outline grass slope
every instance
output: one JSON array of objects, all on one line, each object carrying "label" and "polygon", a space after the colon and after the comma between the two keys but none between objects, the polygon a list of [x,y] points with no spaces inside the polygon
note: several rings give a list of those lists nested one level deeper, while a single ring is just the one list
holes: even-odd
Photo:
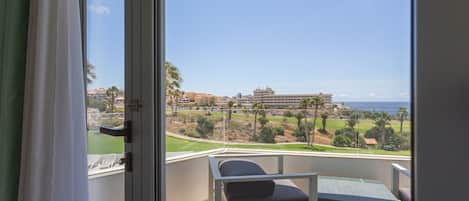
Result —
[{"label": "grass slope", "polygon": [[[215,143],[201,142],[177,138],[176,137],[166,136],[166,151],[168,152],[201,151],[224,147],[233,148],[260,149],[296,151],[316,151],[323,152],[346,153],[369,154],[394,155],[410,156],[410,151],[387,151],[375,149],[362,149],[340,148],[325,146],[315,145],[313,149],[303,144],[269,144],[261,145],[255,144],[233,145],[225,145],[221,143]],[[88,135],[88,154],[95,154],[123,153],[124,149],[123,139],[121,138],[97,134],[97,131],[90,131]]]}]

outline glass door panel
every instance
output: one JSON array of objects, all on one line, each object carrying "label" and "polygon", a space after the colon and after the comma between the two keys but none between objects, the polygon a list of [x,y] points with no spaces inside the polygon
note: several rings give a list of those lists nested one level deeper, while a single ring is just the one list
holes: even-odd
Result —
[{"label": "glass door panel", "polygon": [[124,93],[125,85],[125,64],[124,60],[125,56],[124,46],[125,42],[124,33],[125,20],[124,9],[124,0],[87,0],[86,3],[85,33],[86,45],[86,72],[87,94],[88,152],[89,192],[90,201],[100,201],[105,200],[124,201],[125,197],[125,191],[124,172],[125,166],[122,160],[124,156],[124,138],[107,135],[100,132],[100,127],[119,129],[124,128],[125,114],[125,97]]}]

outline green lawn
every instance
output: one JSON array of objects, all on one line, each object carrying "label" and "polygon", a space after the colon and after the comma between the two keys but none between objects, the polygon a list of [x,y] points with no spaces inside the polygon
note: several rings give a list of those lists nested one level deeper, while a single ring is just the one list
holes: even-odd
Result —
[{"label": "green lawn", "polygon": [[[221,143],[214,143],[200,142],[168,136],[166,138],[166,152],[174,152],[201,151],[224,147],[233,148],[262,149],[296,151],[316,151],[323,152],[346,153],[375,154],[410,156],[410,151],[387,151],[375,149],[362,149],[340,148],[325,146],[315,145],[313,149],[302,144],[272,144],[260,145],[256,144],[234,145],[225,145]],[[123,153],[123,138],[115,137],[97,134],[97,131],[90,131],[88,135],[88,154],[95,154]]]}]

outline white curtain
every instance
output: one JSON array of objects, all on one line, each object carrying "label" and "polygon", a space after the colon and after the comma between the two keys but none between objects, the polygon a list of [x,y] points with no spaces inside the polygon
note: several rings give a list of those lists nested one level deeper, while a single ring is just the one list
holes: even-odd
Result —
[{"label": "white curtain", "polygon": [[79,0],[31,0],[28,40],[24,111],[23,139],[19,193],[19,201],[88,201],[86,132],[84,84],[81,40]]}]

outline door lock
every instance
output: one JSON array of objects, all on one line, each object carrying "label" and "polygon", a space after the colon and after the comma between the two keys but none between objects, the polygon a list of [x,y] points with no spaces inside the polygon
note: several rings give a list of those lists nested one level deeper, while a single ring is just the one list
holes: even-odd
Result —
[{"label": "door lock", "polygon": [[119,161],[119,163],[120,165],[125,164],[125,172],[131,172],[132,170],[132,156],[130,152],[126,152],[123,159],[122,157]]}]

